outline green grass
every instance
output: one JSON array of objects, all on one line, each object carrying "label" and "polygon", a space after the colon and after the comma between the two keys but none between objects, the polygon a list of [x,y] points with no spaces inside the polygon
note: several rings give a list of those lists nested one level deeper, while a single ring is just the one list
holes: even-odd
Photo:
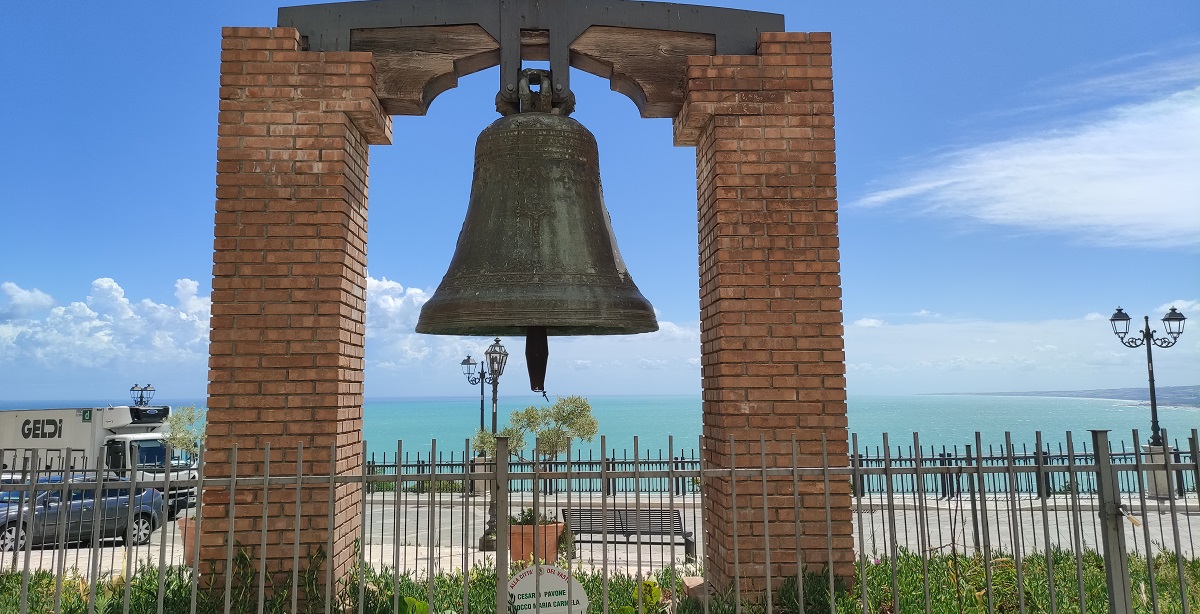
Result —
[{"label": "green grass", "polygon": [[[1016,612],[1022,603],[1028,612],[1049,612],[1051,579],[1058,613],[1081,614],[1075,556],[1069,551],[1051,551],[1053,574],[1049,574],[1045,554],[1024,558],[1020,591],[1013,558],[999,553],[985,561],[981,556],[935,555],[926,560],[927,575],[923,577],[920,557],[910,552],[899,553],[896,569],[897,598],[893,598],[891,561],[867,561],[857,568],[855,577],[834,585],[835,612],[871,614],[925,612],[924,577],[928,578],[929,610],[938,613]],[[435,575],[432,608],[427,603],[429,579],[407,574],[395,575],[390,568],[355,567],[337,583],[329,599],[335,612],[347,612],[417,614],[463,612],[464,598],[471,612],[494,613],[496,573],[487,563],[464,574],[460,571]],[[159,569],[143,563],[127,582],[122,578],[104,578],[91,588],[76,572],[68,572],[61,584],[59,611],[69,614],[86,614],[94,590],[95,613],[122,613],[127,593],[132,614],[148,614],[157,611]],[[1158,611],[1163,614],[1182,613],[1181,594],[1195,611],[1200,605],[1200,560],[1182,560],[1187,591],[1180,590],[1176,556],[1161,552],[1152,560],[1130,557],[1135,612],[1154,612],[1150,602],[1149,565],[1154,566],[1158,595]],[[636,614],[640,593],[644,613],[665,614],[682,594],[680,579],[664,568],[644,578],[622,573],[609,574],[609,614]],[[804,579],[804,608],[800,607],[800,594],[795,577],[787,579],[772,598],[776,611],[791,614],[830,611],[827,576],[810,572]],[[239,614],[257,611],[258,580],[253,559],[242,549],[235,557],[230,610]],[[302,613],[324,611],[324,555],[319,551],[308,559],[296,596]],[[1103,562],[1096,552],[1085,552],[1082,558],[1085,612],[1107,612],[1107,598]],[[191,574],[184,566],[162,569],[164,613],[189,612],[191,600]],[[30,574],[27,613],[54,612],[56,580],[53,574],[41,571]],[[292,598],[290,574],[267,579],[265,613],[289,612]],[[0,614],[19,613],[21,573],[0,571]],[[603,573],[582,571],[576,574],[591,601],[587,614],[603,614]],[[201,588],[196,594],[197,612],[207,614],[224,611],[224,585],[211,590]],[[733,592],[711,595],[706,614],[733,614],[737,611]],[[761,595],[742,600],[742,614],[763,614],[766,600]],[[677,614],[705,614],[704,604],[690,598],[678,602]],[[866,577],[866,607],[862,602],[863,591],[858,579]]]}]

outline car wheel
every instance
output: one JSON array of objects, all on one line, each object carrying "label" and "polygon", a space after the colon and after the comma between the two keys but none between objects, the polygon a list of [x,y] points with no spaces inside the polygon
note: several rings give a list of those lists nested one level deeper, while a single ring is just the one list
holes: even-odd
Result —
[{"label": "car wheel", "polygon": [[8,552],[20,550],[24,547],[25,539],[25,532],[23,526],[19,524],[11,524],[0,528],[0,551]]},{"label": "car wheel", "polygon": [[133,545],[143,545],[149,543],[151,534],[154,528],[153,520],[150,516],[142,514],[135,517],[127,532],[126,542]]}]

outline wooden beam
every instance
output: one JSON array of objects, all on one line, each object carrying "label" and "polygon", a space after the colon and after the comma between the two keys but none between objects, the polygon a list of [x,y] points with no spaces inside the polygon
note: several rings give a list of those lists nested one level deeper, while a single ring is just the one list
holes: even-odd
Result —
[{"label": "wooden beam", "polygon": [[[456,86],[458,77],[498,65],[500,44],[478,25],[450,25],[363,29],[354,29],[350,47],[354,51],[369,51],[375,54],[378,96],[385,111],[394,115],[424,115],[433,99],[441,93]],[[686,61],[688,55],[711,55],[715,53],[715,37],[710,34],[602,26],[591,26],[570,45],[572,66],[610,80],[612,89],[631,97],[643,117],[674,118],[682,107]],[[545,59],[548,39],[544,31],[522,32],[523,58],[527,60]]]},{"label": "wooden beam", "polygon": [[571,44],[571,65],[611,81],[611,89],[629,96],[637,106],[642,117],[674,118],[682,108],[687,60],[688,55],[713,55],[715,51],[715,36],[707,34],[599,26],[591,26]]},{"label": "wooden beam", "polygon": [[350,47],[352,51],[371,51],[375,56],[377,80],[377,94],[385,111],[393,115],[424,115],[433,99],[441,93],[456,86],[459,77],[497,65],[499,61],[499,43],[478,25],[452,25],[364,29],[354,29]]}]

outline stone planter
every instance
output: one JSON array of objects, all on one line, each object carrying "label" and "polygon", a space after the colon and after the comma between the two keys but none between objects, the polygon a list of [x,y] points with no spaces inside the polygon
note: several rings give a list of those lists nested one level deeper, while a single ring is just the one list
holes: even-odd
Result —
[{"label": "stone planter", "polygon": [[1174,486],[1170,476],[1164,467],[1167,460],[1172,453],[1172,448],[1168,446],[1156,446],[1144,445],[1143,450],[1143,465],[1145,469],[1145,490],[1148,497],[1156,499],[1166,499],[1175,497]]}]

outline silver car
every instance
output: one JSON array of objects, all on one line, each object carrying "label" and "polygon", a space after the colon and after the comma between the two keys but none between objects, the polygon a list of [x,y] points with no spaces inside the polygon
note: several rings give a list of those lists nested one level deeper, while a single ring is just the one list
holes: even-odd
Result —
[{"label": "silver car", "polygon": [[126,544],[137,545],[148,543],[152,532],[162,525],[164,517],[164,501],[160,492],[154,488],[139,489],[130,498],[130,483],[124,480],[107,480],[98,485],[90,477],[71,476],[64,485],[61,475],[37,479],[36,488],[31,489],[28,480],[2,479],[0,485],[0,552],[24,549],[26,539],[31,539],[32,545],[86,543],[109,538],[121,538]]}]

